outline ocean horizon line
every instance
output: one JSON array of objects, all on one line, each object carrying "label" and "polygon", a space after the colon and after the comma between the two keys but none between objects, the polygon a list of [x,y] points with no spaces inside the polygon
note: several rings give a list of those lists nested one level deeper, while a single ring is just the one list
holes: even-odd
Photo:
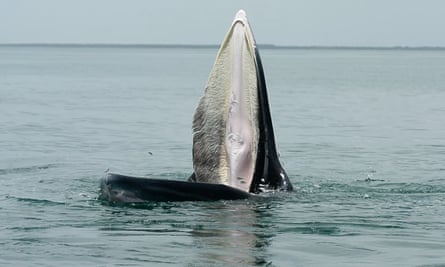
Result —
[{"label": "ocean horizon line", "polygon": [[[165,48],[176,49],[180,48],[189,49],[200,49],[204,48],[217,49],[221,46],[217,44],[160,44],[116,43],[0,43],[0,47],[91,47],[116,48],[120,47],[125,48]],[[390,46],[368,46],[328,45],[287,45],[265,44],[256,44],[261,49],[274,49],[278,50],[283,49],[315,49],[350,50],[348,49],[355,50],[445,50],[445,46],[404,46],[400,45]]]}]

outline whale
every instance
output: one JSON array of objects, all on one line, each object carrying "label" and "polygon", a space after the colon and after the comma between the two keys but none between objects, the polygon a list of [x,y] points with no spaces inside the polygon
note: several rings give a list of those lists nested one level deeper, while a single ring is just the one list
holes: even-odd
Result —
[{"label": "whale", "polygon": [[107,201],[129,203],[152,201],[204,201],[246,199],[257,196],[264,192],[275,191],[291,191],[293,187],[288,176],[279,159],[276,144],[263,66],[257,45],[245,11],[240,9],[236,15],[220,47],[203,94],[199,101],[193,117],[193,140],[192,155],[194,173],[186,180],[171,180],[142,177],[136,177],[113,173],[108,173],[101,179],[99,198]]}]

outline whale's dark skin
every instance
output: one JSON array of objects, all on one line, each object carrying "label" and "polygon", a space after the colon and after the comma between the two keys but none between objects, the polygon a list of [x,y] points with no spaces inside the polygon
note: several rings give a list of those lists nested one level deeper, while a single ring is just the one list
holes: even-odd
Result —
[{"label": "whale's dark skin", "polygon": [[221,184],[199,183],[181,181],[132,177],[118,174],[108,173],[101,181],[100,199],[113,202],[134,203],[149,201],[202,201],[231,200],[244,199],[248,198],[251,194],[233,187]]},{"label": "whale's dark skin", "polygon": [[[203,201],[226,200],[245,199],[253,196],[259,193],[272,190],[279,191],[289,191],[293,189],[292,185],[286,173],[279,160],[276,148],[273,126],[271,117],[263,68],[259,52],[253,41],[251,48],[254,51],[249,58],[253,57],[255,66],[258,109],[257,116],[251,119],[257,120],[258,124],[258,136],[256,152],[256,156],[252,180],[249,187],[244,189],[216,182],[211,183],[206,181],[206,176],[201,176],[197,180],[196,173],[192,174],[187,181],[180,181],[146,178],[134,177],[110,173],[108,173],[101,179],[100,199],[113,202],[133,203],[137,202],[154,201]],[[245,11],[241,11],[236,15],[245,18]],[[207,149],[207,146],[202,146],[198,149]],[[250,28],[247,28],[252,39]],[[247,19],[243,22],[248,26]],[[216,107],[213,111],[219,111]],[[201,134],[206,132],[201,130]],[[255,85],[253,82],[248,84]],[[210,145],[215,144],[211,141]],[[252,90],[249,92],[256,92]]]},{"label": "whale's dark skin", "polygon": [[256,167],[253,181],[250,188],[250,192],[257,193],[261,192],[261,189],[292,191],[293,187],[286,172],[282,166],[279,160],[275,142],[274,131],[270,111],[264,74],[263,68],[258,49],[255,49],[256,67],[258,75],[257,79],[259,92],[260,114],[260,130],[259,151],[256,163]]}]

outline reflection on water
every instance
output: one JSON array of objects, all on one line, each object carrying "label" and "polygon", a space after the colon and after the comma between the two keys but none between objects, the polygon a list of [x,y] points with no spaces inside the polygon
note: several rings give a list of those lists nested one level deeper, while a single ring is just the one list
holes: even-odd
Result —
[{"label": "reflection on water", "polygon": [[264,264],[269,262],[267,258],[267,249],[271,237],[255,231],[256,226],[262,224],[262,216],[265,216],[264,211],[259,212],[259,207],[253,203],[242,203],[236,202],[232,203],[219,204],[219,211],[211,214],[209,219],[214,222],[203,229],[195,229],[191,232],[193,236],[193,244],[197,249],[198,252],[191,264],[194,265],[201,264],[204,266],[208,264],[222,263],[235,266]]},{"label": "reflection on water", "polygon": [[[269,210],[273,207],[266,200],[258,201],[223,201],[203,203],[148,203],[140,205],[125,205],[104,211],[100,229],[107,238],[122,242],[130,238],[135,242],[143,241],[147,247],[125,248],[134,254],[135,250],[141,253],[146,250],[160,249],[165,253],[171,253],[179,245],[184,248],[178,257],[184,257],[184,262],[189,266],[239,266],[266,265],[271,266],[272,262],[267,251],[273,236],[273,226],[267,221],[271,216]],[[155,236],[159,243],[150,243]],[[157,260],[163,259],[163,254],[159,253]]]}]

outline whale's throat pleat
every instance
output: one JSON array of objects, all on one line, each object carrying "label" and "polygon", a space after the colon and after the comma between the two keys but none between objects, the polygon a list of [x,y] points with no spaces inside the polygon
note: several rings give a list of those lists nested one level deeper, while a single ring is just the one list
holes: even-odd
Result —
[{"label": "whale's throat pleat", "polygon": [[255,44],[247,22],[240,20],[235,20],[224,41],[218,53],[214,66],[210,75],[204,95],[201,99],[195,113],[193,124],[193,158],[196,181],[227,184],[248,192],[252,183],[257,155],[259,137],[257,72],[255,64]]}]

